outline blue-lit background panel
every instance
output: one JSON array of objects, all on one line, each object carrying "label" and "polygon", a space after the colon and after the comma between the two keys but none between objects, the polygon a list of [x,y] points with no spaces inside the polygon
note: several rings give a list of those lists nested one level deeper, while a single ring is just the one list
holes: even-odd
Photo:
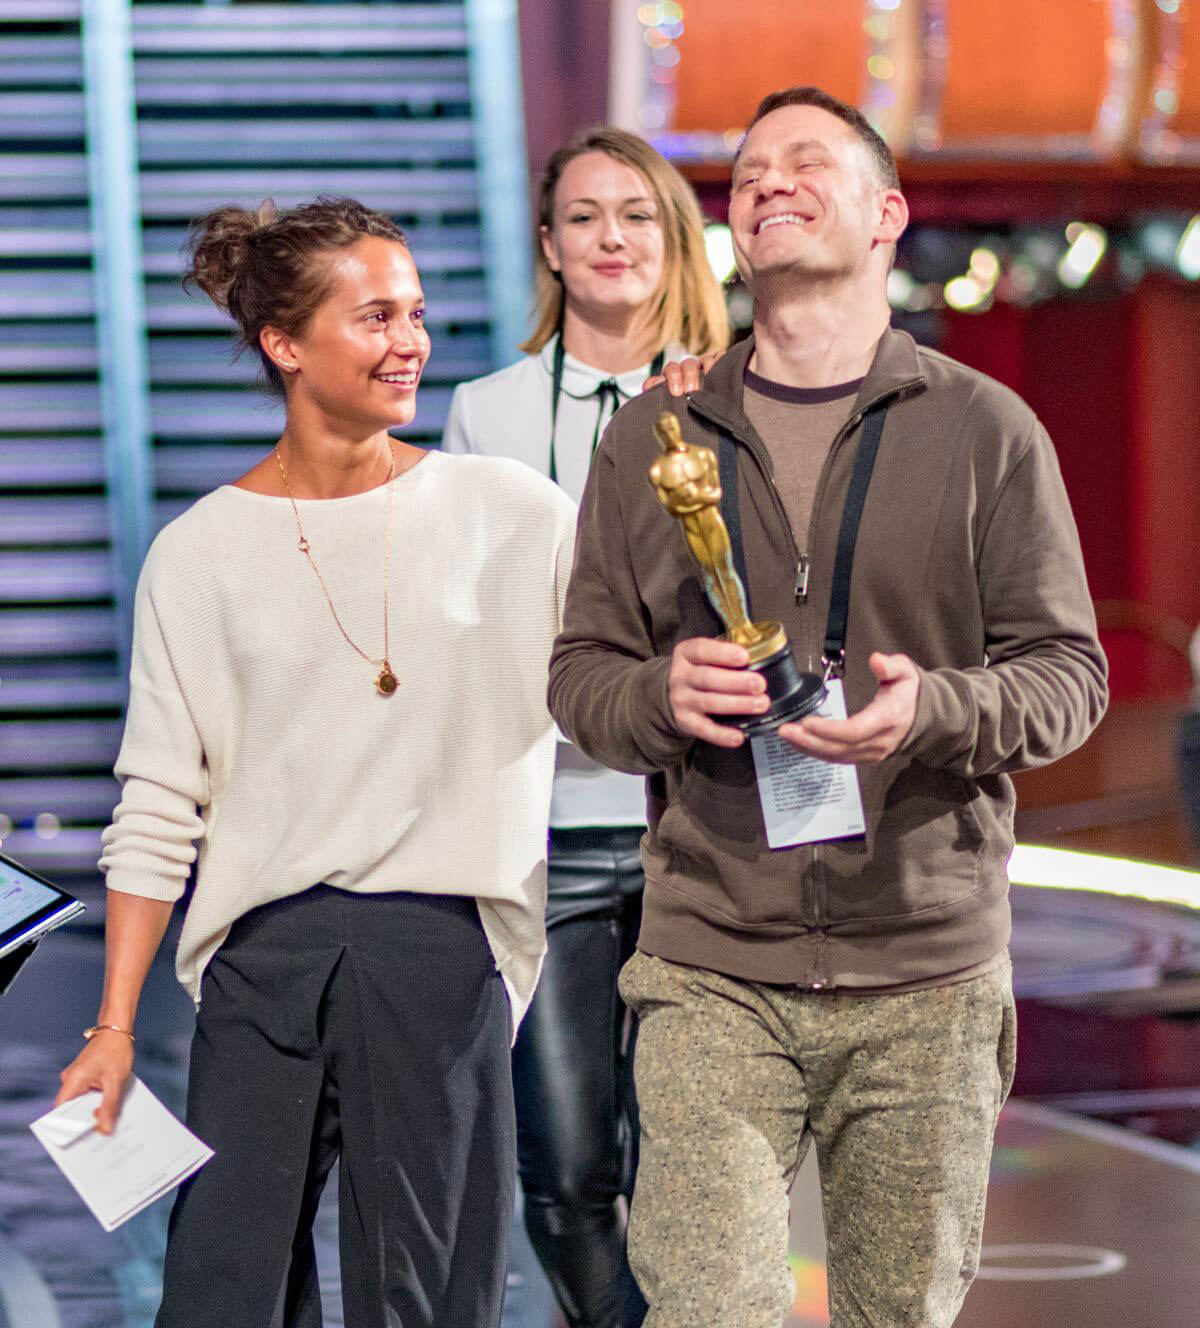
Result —
[{"label": "blue-lit background panel", "polygon": [[[480,108],[520,102],[476,85],[482,77],[520,89],[513,11],[492,5],[483,25],[473,4],[148,4],[114,1],[42,0],[34,7],[0,0],[0,349],[0,838],[12,854],[86,887],[116,791],[110,775],[120,728],[127,606],[137,560],[124,557],[201,494],[247,470],[279,433],[282,409],[258,390],[256,357],[234,358],[230,323],[202,296],[182,292],[180,251],[190,222],[220,203],[255,205],[268,195],[285,207],[322,194],[349,194],[394,216],[408,233],[428,300],[433,351],[409,439],[437,445],[454,385],[513,358],[529,305],[526,265],[513,261],[507,285],[484,271],[496,245],[496,216],[528,246],[522,148],[512,125],[479,124]],[[116,153],[87,152],[108,117],[128,130],[124,174]],[[111,204],[117,184],[131,208],[119,234],[135,244],[120,263]],[[134,318],[114,330],[114,313]],[[120,334],[133,349],[114,353]]]},{"label": "blue-lit background panel", "polygon": [[407,231],[422,274],[434,347],[417,418],[406,436],[430,444],[439,439],[453,383],[491,368],[491,309],[484,272],[476,134],[471,112],[467,27],[462,4],[209,6],[138,4],[132,10],[150,377],[152,455],[161,521],[200,493],[243,472],[279,430],[280,410],[255,392],[256,359],[231,360],[228,324],[201,296],[187,296],[179,286],[179,252],[189,221],[223,202],[254,205],[268,195],[283,207],[323,194],[349,194],[394,216]]},{"label": "blue-lit background panel", "polygon": [[0,831],[6,850],[62,875],[94,872],[98,831],[112,806],[116,786],[110,775],[122,700],[117,598],[103,429],[86,130],[83,46],[80,4],[40,0],[37,5],[0,5],[0,274]]}]

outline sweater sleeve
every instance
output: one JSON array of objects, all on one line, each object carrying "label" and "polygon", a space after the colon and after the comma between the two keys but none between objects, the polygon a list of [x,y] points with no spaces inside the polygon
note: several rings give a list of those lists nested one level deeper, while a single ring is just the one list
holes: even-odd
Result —
[{"label": "sweater sleeve", "polygon": [[621,517],[620,497],[612,460],[603,444],[596,454],[582,500],[573,571],[567,593],[563,625],[551,658],[549,697],[551,711],[562,732],[585,753],[608,768],[646,775],[677,764],[694,740],[676,728],[668,697],[669,656],[657,656],[646,626]]},{"label": "sweater sleeve", "polygon": [[100,864],[110,890],[173,902],[182,895],[196,854],[195,843],[205,829],[197,808],[209,802],[209,781],[201,741],[179,685],[154,600],[148,570],[144,569],[137,593],[131,667],[130,696],[125,729],[115,771],[123,789],[110,826],[103,832]]},{"label": "sweater sleeve", "polygon": [[1099,643],[1077,532],[1052,444],[1040,424],[1035,424],[1032,438],[1002,486],[984,530],[977,573],[986,637],[987,663],[983,668],[922,670],[916,719],[901,750],[926,764],[969,778],[1045,765],[1081,745],[1102,717],[1107,703],[1107,665]]},{"label": "sweater sleeve", "polygon": [[[556,631],[561,632],[563,625],[566,600],[573,566],[576,540],[576,521],[572,519],[564,522],[559,534],[556,552],[555,565]],[[575,514],[574,504],[571,511]]]},{"label": "sweater sleeve", "polygon": [[462,454],[478,450],[471,443],[466,385],[461,383],[454,389],[442,437],[442,450],[448,453]]}]

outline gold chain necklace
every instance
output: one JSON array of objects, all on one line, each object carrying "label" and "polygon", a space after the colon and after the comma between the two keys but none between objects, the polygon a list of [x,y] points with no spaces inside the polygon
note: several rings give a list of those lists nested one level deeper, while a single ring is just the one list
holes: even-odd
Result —
[{"label": "gold chain necklace", "polygon": [[307,559],[321,587],[335,622],[347,643],[368,663],[379,668],[374,687],[382,696],[390,696],[398,689],[398,681],[389,663],[388,610],[388,597],[392,543],[392,513],[396,464],[394,444],[389,444],[391,457],[388,475],[385,484],[388,490],[387,507],[387,526],[383,600],[384,638],[383,658],[376,659],[369,656],[352,640],[341,621],[324,580],[312,555],[310,543],[305,535],[298,510],[278,446],[273,450],[282,478],[283,484],[294,514],[298,535],[298,549]]}]

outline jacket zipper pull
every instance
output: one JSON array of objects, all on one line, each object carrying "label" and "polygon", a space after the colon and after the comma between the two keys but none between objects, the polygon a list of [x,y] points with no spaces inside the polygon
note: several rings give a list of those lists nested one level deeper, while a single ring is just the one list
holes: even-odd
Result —
[{"label": "jacket zipper pull", "polygon": [[803,603],[807,600],[810,561],[807,554],[801,553],[797,565],[794,591],[796,603]]}]

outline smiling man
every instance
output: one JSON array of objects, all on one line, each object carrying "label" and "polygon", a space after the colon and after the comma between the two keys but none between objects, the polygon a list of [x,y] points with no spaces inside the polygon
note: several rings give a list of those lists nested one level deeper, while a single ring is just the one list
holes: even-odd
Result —
[{"label": "smiling man", "polygon": [[[889,149],[856,110],[811,87],[770,95],[755,113],[734,169],[729,217],[741,271],[755,298],[754,334],[719,360],[693,395],[671,397],[662,387],[623,407],[606,432],[584,494],[575,568],[551,668],[550,705],[564,733],[604,765],[649,775],[650,826],[642,845],[647,891],[638,950],[622,974],[622,993],[641,1018],[636,1067],[643,1136],[630,1228],[630,1260],[651,1308],[646,1328],[777,1328],[789,1309],[788,1188],[811,1141],[821,1170],[834,1328],[940,1328],[953,1322],[976,1268],[995,1119],[1012,1080],[1014,1049],[1006,863],[1012,845],[1013,771],[1051,762],[1084,741],[1106,706],[1106,674],[1071,514],[1049,438],[1014,393],[890,328],[885,281],[908,214]],[[742,648],[723,642],[683,539],[646,482],[657,451],[652,424],[665,407],[676,411],[684,437],[719,454],[726,516],[755,618],[782,621],[802,667],[825,672],[832,697],[821,714],[751,741],[728,721],[760,713],[768,702]]]}]

